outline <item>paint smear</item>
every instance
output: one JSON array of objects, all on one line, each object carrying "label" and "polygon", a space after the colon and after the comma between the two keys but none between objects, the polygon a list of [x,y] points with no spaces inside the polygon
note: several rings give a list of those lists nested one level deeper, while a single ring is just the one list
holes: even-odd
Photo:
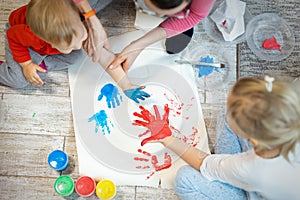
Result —
[{"label": "paint smear", "polygon": [[[207,76],[213,73],[214,71],[219,72],[221,71],[216,67],[210,66],[197,65],[194,67],[198,69],[198,77],[200,78],[204,76]],[[215,60],[211,57],[207,56],[207,57],[202,58],[201,57],[200,62],[213,63],[214,61]]]},{"label": "paint smear", "polygon": [[100,110],[99,112],[95,114],[91,117],[88,120],[88,122],[94,121],[95,119],[96,123],[95,128],[95,133],[98,133],[99,129],[100,128],[103,135],[107,134],[106,133],[110,134],[111,130],[110,131],[110,126],[114,127],[114,126],[108,118],[108,117],[105,111],[104,110]]},{"label": "paint smear", "polygon": [[273,38],[269,38],[263,41],[262,46],[264,48],[270,50],[279,50],[279,51],[281,50],[281,46],[277,41],[275,36],[271,37]]},{"label": "paint smear", "polygon": [[166,152],[164,154],[164,159],[162,164],[159,164],[159,162],[157,156],[150,153],[142,150],[143,149],[138,149],[138,152],[143,155],[147,157],[146,158],[138,157],[134,157],[134,160],[140,162],[145,162],[145,165],[139,165],[135,167],[138,169],[150,169],[151,167],[154,168],[155,171],[150,173],[151,174],[147,176],[147,180],[148,179],[154,175],[156,171],[157,172],[166,169],[170,168],[172,165],[172,159],[170,155]]},{"label": "paint smear", "polygon": [[108,108],[115,108],[115,107],[120,105],[120,102],[122,102],[122,97],[119,92],[117,87],[114,85],[110,83],[109,83],[105,85],[101,88],[101,90],[97,100],[100,101],[101,101],[103,97],[105,97]]}]

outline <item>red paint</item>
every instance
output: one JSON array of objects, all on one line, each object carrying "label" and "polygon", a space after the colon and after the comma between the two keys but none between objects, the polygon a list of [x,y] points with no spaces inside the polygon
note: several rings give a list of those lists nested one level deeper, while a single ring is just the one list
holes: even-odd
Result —
[{"label": "red paint", "polygon": [[157,105],[153,105],[155,116],[151,114],[149,110],[145,109],[143,106],[139,106],[140,110],[141,109],[140,113],[134,112],[133,115],[138,117],[144,120],[145,121],[138,120],[134,120],[133,126],[134,125],[147,127],[150,130],[151,136],[142,140],[141,144],[142,146],[147,143],[151,141],[157,141],[165,138],[172,135],[172,133],[169,127],[169,122],[168,118],[169,114],[169,108],[167,104],[164,107],[165,112],[161,119],[161,117],[157,107]]},{"label": "red paint", "polygon": [[[155,170],[155,172],[153,172],[146,178],[148,179],[154,175],[154,173],[171,167],[172,163],[172,159],[170,155],[169,155],[166,151],[164,155],[164,160],[163,164],[159,165],[158,159],[156,155],[152,155],[152,154],[146,151],[141,150],[143,149],[138,149],[138,152],[148,157],[151,157],[151,162],[152,166]],[[146,158],[134,157],[134,160],[139,161],[143,161],[147,163],[148,162],[149,164],[150,160]],[[140,165],[135,167],[138,169],[147,169],[151,167],[148,165],[142,166]]]},{"label": "red paint", "polygon": [[281,45],[277,43],[276,37],[272,36],[274,37],[267,39],[263,41],[262,46],[264,48],[270,50],[279,50],[280,52],[281,48]]},{"label": "red paint", "polygon": [[225,26],[226,22],[227,24],[226,18],[222,23],[222,24],[220,25]]},{"label": "red paint", "polygon": [[155,171],[160,171],[171,167],[172,163],[172,161],[171,156],[167,153],[165,153],[164,158],[164,163],[162,165],[158,165],[158,161],[156,156],[152,156],[152,163],[155,169]]},{"label": "red paint", "polygon": [[91,196],[94,193],[96,185],[95,180],[88,176],[82,176],[76,181],[75,185],[75,189],[78,195],[85,197]]}]

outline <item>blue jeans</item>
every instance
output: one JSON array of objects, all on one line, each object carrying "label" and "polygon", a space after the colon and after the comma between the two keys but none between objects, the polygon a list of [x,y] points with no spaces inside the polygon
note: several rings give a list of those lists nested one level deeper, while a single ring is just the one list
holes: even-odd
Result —
[{"label": "blue jeans", "polygon": [[[206,199],[223,200],[242,200],[247,199],[247,195],[245,191],[241,189],[219,181],[210,181],[203,177],[201,173],[197,170],[189,166],[183,166],[178,170],[175,181],[175,190],[178,195],[184,200],[202,200]],[[246,151],[251,148],[251,144],[246,140],[237,136],[232,130],[229,126],[227,122],[225,113],[227,112],[223,109],[220,113],[217,122],[216,142],[215,147],[215,154],[233,154]]]}]

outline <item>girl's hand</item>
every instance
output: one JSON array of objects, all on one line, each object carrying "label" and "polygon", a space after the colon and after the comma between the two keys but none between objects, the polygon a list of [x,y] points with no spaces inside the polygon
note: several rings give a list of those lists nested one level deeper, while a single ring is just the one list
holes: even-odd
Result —
[{"label": "girl's hand", "polygon": [[37,73],[37,71],[40,72],[46,72],[46,70],[35,64],[30,60],[31,61],[22,62],[24,63],[19,63],[21,66],[23,70],[23,73],[28,82],[29,82],[34,85],[39,86],[43,85],[44,83],[40,77]]},{"label": "girl's hand", "polygon": [[133,126],[134,125],[143,126],[149,129],[151,133],[151,136],[143,140],[141,143],[142,146],[147,143],[153,141],[158,141],[165,142],[166,139],[172,135],[172,133],[169,127],[169,122],[168,118],[169,114],[169,108],[167,104],[164,107],[165,112],[162,118],[161,118],[160,114],[156,105],[153,105],[155,116],[154,115],[150,113],[150,111],[146,109],[142,106],[140,106],[141,112],[139,113],[135,112],[134,115],[144,120],[145,121],[138,120],[134,120]]}]

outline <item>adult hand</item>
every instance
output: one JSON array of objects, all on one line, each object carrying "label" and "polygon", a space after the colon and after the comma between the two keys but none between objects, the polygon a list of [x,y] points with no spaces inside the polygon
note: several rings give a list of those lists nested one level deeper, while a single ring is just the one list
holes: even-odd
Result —
[{"label": "adult hand", "polygon": [[30,60],[22,63],[19,63],[23,70],[23,73],[28,82],[29,82],[34,85],[39,86],[43,85],[44,83],[40,77],[37,73],[38,72],[46,72],[46,70],[39,66],[35,64]]},{"label": "adult hand", "polygon": [[117,103],[117,106],[119,106],[121,101],[122,101],[122,98],[119,92],[117,87],[110,83],[102,87],[101,92],[100,90],[100,95],[98,97],[98,101],[100,101],[105,95],[108,108],[112,108],[111,107],[115,108]]},{"label": "adult hand", "polygon": [[137,57],[141,52],[143,49],[143,47],[139,47],[133,42],[132,42],[121,51],[112,62],[109,67],[110,69],[114,69],[118,67],[118,66],[122,66],[123,70],[127,73],[129,69]]},{"label": "adult hand", "polygon": [[140,87],[124,90],[124,94],[129,98],[136,102],[137,103],[139,103],[138,99],[142,100],[146,100],[144,99],[150,97],[150,94],[147,93],[143,91],[142,90],[146,87],[144,86],[140,86]]},{"label": "adult hand", "polygon": [[104,48],[108,50],[109,48],[109,44],[108,42],[106,33],[100,21],[95,14],[85,21],[85,25],[87,29],[88,35],[88,36],[87,40],[83,43],[83,47],[87,52],[88,55],[93,57],[92,58],[93,62],[99,62],[101,59],[102,54],[101,53],[102,49]]},{"label": "adult hand", "polygon": [[169,113],[169,108],[167,104],[164,107],[165,112],[162,118],[161,118],[160,114],[156,105],[153,105],[155,116],[154,115],[150,113],[150,111],[146,109],[142,106],[140,106],[141,111],[140,113],[134,112],[134,116],[136,116],[144,120],[145,121],[138,120],[134,120],[133,126],[134,125],[143,126],[149,129],[151,133],[151,136],[143,140],[142,140],[141,144],[142,146],[147,143],[151,141],[159,141],[164,139],[172,135],[172,133],[169,127],[169,119],[168,121]]}]

